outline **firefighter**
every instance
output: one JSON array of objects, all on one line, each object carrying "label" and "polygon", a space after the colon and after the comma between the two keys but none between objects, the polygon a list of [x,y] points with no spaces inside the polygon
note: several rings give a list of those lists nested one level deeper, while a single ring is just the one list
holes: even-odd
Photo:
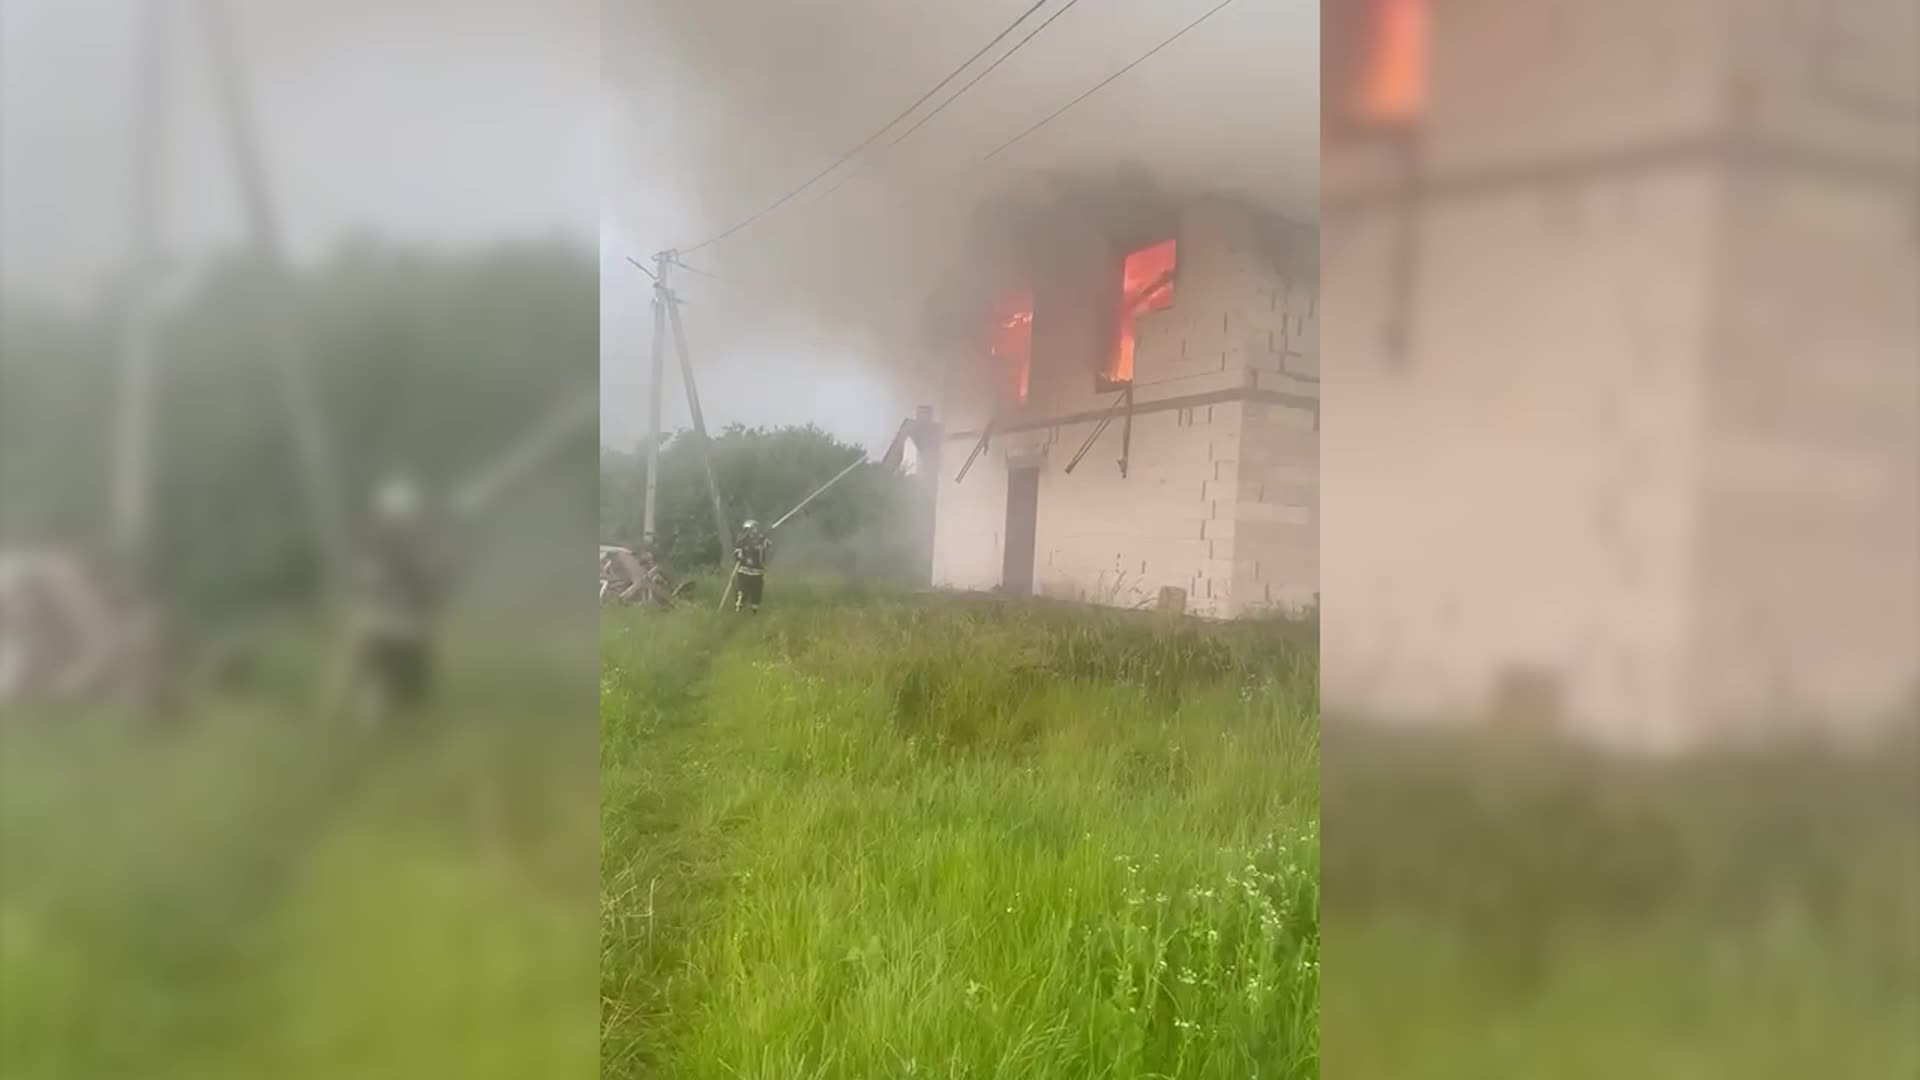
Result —
[{"label": "firefighter", "polygon": [[373,709],[380,720],[390,718],[396,711],[422,704],[432,687],[432,619],[440,597],[440,578],[429,552],[428,528],[420,494],[409,478],[395,477],[382,486],[376,496],[373,525],[363,568],[362,593],[350,680],[374,695]]},{"label": "firefighter", "polygon": [[771,552],[771,541],[757,521],[751,519],[746,521],[735,548],[736,610],[757,613],[763,598],[765,568]]}]

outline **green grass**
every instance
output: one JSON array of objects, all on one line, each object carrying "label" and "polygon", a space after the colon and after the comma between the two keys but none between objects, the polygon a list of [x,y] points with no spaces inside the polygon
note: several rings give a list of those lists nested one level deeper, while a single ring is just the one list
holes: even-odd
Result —
[{"label": "green grass", "polygon": [[757,621],[692,610],[671,616],[610,615],[604,638],[602,701],[602,1061],[605,1076],[791,1080],[810,1077],[1309,1077],[1318,1075],[1317,678],[1313,650],[1283,623],[1214,631],[1070,611],[864,596],[779,595]]},{"label": "green grass", "polygon": [[1609,761],[1556,747],[1426,736],[1383,737],[1334,725],[1327,734],[1323,784],[1325,925],[1324,1058],[1328,1075],[1359,1080],[1446,1080],[1488,1077],[1685,1080],[1888,1080],[1920,1076],[1920,763],[1911,743],[1887,747],[1862,760],[1799,746],[1663,765]]},{"label": "green grass", "polygon": [[594,800],[592,726],[554,719],[591,708],[584,662],[567,667],[515,644],[510,653],[455,646],[446,693],[413,739],[369,742],[311,726],[286,705],[313,664],[265,664],[246,694],[198,695],[185,730],[156,734],[115,715],[57,712],[9,716],[0,730],[0,1074],[10,1079],[364,1077],[589,1075],[594,1063]]}]

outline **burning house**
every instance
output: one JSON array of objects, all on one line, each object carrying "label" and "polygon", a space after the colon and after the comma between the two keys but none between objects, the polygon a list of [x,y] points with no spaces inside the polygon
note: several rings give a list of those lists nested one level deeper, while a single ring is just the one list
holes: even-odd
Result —
[{"label": "burning house", "polygon": [[1230,617],[1311,606],[1318,591],[1318,393],[1317,233],[1223,198],[1164,202],[1128,215],[1069,213],[1046,222],[1038,247],[977,311],[972,332],[943,359],[943,469],[935,496],[932,579],[937,586],[1061,598],[1131,608],[1160,603],[1205,616]]},{"label": "burning house", "polygon": [[1323,691],[1329,707],[1378,715],[1465,716],[1517,706],[1612,742],[1665,748],[1744,731],[1778,717],[1860,720],[1885,715],[1914,689],[1919,653],[1920,346],[1914,309],[1920,111],[1911,68],[1918,7],[1910,2],[1752,4],[1735,0],[1442,4],[1418,0],[1353,0],[1324,6],[1324,351],[1332,410],[1325,449]]}]

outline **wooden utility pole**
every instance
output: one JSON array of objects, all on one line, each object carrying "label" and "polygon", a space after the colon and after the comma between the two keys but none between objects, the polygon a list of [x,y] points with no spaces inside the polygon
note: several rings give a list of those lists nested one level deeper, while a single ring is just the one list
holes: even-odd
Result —
[{"label": "wooden utility pole", "polygon": [[696,385],[684,328],[679,314],[677,297],[665,286],[666,265],[672,261],[670,252],[667,261],[661,264],[661,281],[687,396],[691,420],[701,456],[715,524],[717,541],[720,546],[720,557],[723,565],[733,551],[732,534],[712,458],[712,445],[705,425]]},{"label": "wooden utility pole", "polygon": [[349,545],[332,446],[319,409],[305,381],[304,355],[296,324],[299,314],[291,302],[284,245],[253,112],[250,88],[234,32],[227,0],[200,0],[201,26],[213,72],[217,100],[224,122],[227,145],[243,204],[252,251],[266,277],[259,298],[268,356],[289,424],[303,480],[301,488],[331,586],[338,590],[346,580]]},{"label": "wooden utility pole", "polygon": [[643,543],[651,551],[655,545],[657,524],[656,506],[661,440],[661,402],[663,391],[664,356],[668,298],[667,278],[669,254],[663,252],[655,256],[653,311],[653,328],[647,438],[646,476],[643,517]]},{"label": "wooden utility pole", "polygon": [[657,527],[657,498],[661,436],[661,417],[666,329],[670,323],[697,446],[703,467],[723,563],[732,550],[732,535],[712,458],[711,445],[698,394],[685,331],[678,311],[678,298],[671,289],[670,268],[677,264],[677,251],[662,251],[653,256],[654,268],[650,271],[636,259],[628,259],[653,279],[653,308],[654,324],[651,359],[646,480],[643,517],[643,540],[650,549],[655,544]]},{"label": "wooden utility pole", "polygon": [[170,117],[173,0],[150,0],[144,15],[134,111],[128,260],[120,344],[120,380],[110,500],[112,548],[119,567],[115,577],[129,583],[144,581],[152,518],[154,337],[155,299],[159,269],[159,225],[167,172],[166,138]]}]

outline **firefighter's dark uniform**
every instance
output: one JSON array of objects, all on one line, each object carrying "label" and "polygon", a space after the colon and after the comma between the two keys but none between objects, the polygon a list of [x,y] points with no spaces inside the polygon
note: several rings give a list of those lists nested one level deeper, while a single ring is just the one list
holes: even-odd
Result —
[{"label": "firefighter's dark uniform", "polygon": [[736,610],[757,612],[763,599],[765,570],[771,549],[771,540],[763,533],[754,530],[743,535],[735,548],[736,568]]},{"label": "firefighter's dark uniform", "polygon": [[369,555],[366,594],[362,602],[361,659],[377,686],[385,709],[413,705],[425,699],[432,685],[431,620],[439,593],[437,576],[420,525],[407,523],[390,525],[376,531]]}]

